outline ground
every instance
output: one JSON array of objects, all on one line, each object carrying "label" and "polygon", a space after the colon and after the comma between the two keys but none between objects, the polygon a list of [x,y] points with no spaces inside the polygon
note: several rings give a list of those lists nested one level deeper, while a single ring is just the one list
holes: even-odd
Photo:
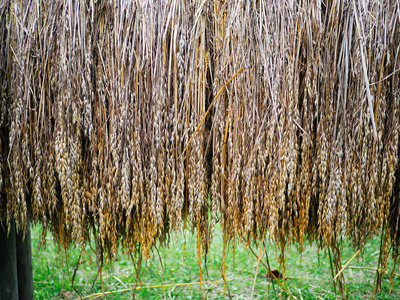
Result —
[{"label": "ground", "polygon": [[[228,299],[228,292],[224,285],[221,274],[223,241],[221,230],[217,228],[214,240],[207,258],[207,269],[204,263],[204,255],[202,261],[202,284],[200,289],[199,266],[196,257],[196,236],[186,231],[186,243],[183,235],[173,237],[168,248],[153,249],[152,258],[143,261],[140,270],[140,283],[136,278],[135,268],[131,258],[120,251],[113,265],[104,267],[100,277],[95,261],[96,257],[91,247],[87,246],[80,257],[80,249],[72,247],[67,253],[67,259],[64,251],[58,252],[50,234],[46,238],[47,242],[45,249],[38,249],[41,227],[37,224],[32,231],[34,287],[35,299],[79,299],[80,297],[88,299],[133,299],[133,292],[136,299],[200,299],[202,294],[206,299]],[[339,291],[334,289],[330,268],[329,255],[323,251],[318,252],[315,245],[306,244],[302,253],[294,246],[290,246],[286,253],[286,279],[284,285],[291,294],[298,299],[340,299]],[[226,259],[226,279],[232,299],[290,299],[289,294],[275,281],[266,276],[267,272],[262,263],[266,264],[265,254],[260,264],[250,250],[241,245],[236,245],[234,257],[232,248],[228,247]],[[375,286],[376,268],[379,256],[380,238],[376,237],[367,242],[363,253],[358,254],[343,272],[345,276],[350,299],[370,299]],[[389,259],[388,266],[389,272],[385,273],[381,291],[377,295],[376,299],[400,299],[400,267],[396,266],[393,287],[390,281],[390,272],[393,266],[393,260]],[[266,247],[271,269],[280,269],[277,250],[269,240]],[[343,265],[357,252],[348,243],[344,243],[342,251],[342,263]],[[254,253],[260,253],[260,248],[253,244]]]}]

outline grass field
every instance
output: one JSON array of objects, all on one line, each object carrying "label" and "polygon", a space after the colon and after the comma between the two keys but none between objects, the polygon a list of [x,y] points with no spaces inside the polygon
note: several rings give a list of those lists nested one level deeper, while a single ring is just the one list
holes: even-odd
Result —
[{"label": "grass field", "polygon": [[[186,241],[183,236],[172,238],[169,248],[155,249],[150,259],[143,260],[139,271],[140,281],[136,279],[136,271],[131,259],[120,252],[113,265],[102,268],[102,277],[98,273],[95,254],[88,245],[81,255],[80,249],[72,248],[67,252],[67,259],[64,251],[58,253],[51,236],[46,236],[47,243],[45,249],[38,249],[41,228],[38,224],[32,231],[34,286],[35,299],[114,299],[200,299],[202,295],[208,299],[222,299],[229,298],[228,291],[223,285],[221,269],[223,257],[223,239],[220,228],[216,230],[216,234],[207,258],[207,265],[202,259],[202,283],[200,288],[199,266],[196,257],[196,236],[187,231]],[[289,247],[286,253],[286,274],[285,286],[292,295],[298,299],[340,299],[339,291],[335,290],[331,278],[329,255],[321,250],[318,254],[316,246],[306,245],[302,254],[293,246]],[[226,254],[226,279],[231,299],[289,299],[289,295],[279,284],[266,276],[267,272],[262,264],[267,262],[264,254],[261,264],[252,253],[242,245],[236,245],[234,258],[231,246]],[[350,299],[370,299],[374,288],[380,241],[377,236],[366,244],[363,254],[354,259],[344,271],[348,291]],[[384,277],[381,291],[377,295],[376,299],[400,299],[400,276],[395,274],[393,287],[390,282],[390,272],[394,262],[389,258],[388,271]],[[277,250],[269,241],[266,248],[271,269],[279,269]],[[346,243],[342,250],[342,264],[344,265],[355,253],[354,249]],[[399,267],[396,267],[396,274],[400,273]],[[259,253],[260,249],[256,247],[255,252]]]}]

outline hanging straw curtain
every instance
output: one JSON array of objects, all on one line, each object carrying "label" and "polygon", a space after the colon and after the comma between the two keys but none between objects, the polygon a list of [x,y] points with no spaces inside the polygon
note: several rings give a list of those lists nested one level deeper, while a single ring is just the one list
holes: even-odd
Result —
[{"label": "hanging straw curtain", "polygon": [[26,230],[27,215],[51,232],[63,248],[72,243],[84,243],[94,236],[100,258],[106,253],[113,255],[121,243],[127,251],[137,251],[146,256],[156,242],[167,243],[170,232],[187,228],[198,231],[204,248],[213,240],[215,221],[220,221],[227,238],[248,243],[262,239],[267,231],[283,251],[289,243],[315,242],[321,247],[334,247],[347,237],[359,248],[371,235],[382,234],[382,262],[386,262],[389,245],[397,258],[400,240],[399,155],[399,87],[400,1],[179,1],[21,1],[3,0],[0,9],[0,148],[0,220],[3,225],[15,220],[18,230]]}]

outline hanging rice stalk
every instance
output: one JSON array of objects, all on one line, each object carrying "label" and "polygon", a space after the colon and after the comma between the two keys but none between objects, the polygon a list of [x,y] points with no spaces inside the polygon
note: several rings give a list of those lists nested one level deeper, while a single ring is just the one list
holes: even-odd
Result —
[{"label": "hanging rice stalk", "polygon": [[264,239],[265,228],[283,251],[288,244],[296,243],[301,247],[306,239],[331,250],[336,267],[341,270],[339,244],[345,237],[359,249],[371,235],[382,234],[381,267],[385,268],[390,246],[397,260],[400,247],[400,175],[399,171],[400,89],[400,3],[396,1],[179,1],[22,1],[4,0],[0,8],[0,222],[4,226],[15,220],[18,230],[26,231],[27,216],[52,232],[61,247],[95,238],[99,257],[114,256],[120,243],[128,251],[148,256],[154,243],[168,243],[169,233],[186,229],[198,232],[202,247],[207,250],[212,240],[216,221],[222,221],[224,234],[233,242],[237,239],[248,244]]}]

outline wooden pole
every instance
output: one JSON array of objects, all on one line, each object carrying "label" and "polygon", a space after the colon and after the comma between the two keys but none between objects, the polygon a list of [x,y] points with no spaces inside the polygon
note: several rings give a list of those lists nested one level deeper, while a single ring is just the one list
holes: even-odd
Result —
[{"label": "wooden pole", "polygon": [[8,235],[5,224],[0,224],[0,300],[10,299],[29,300],[33,300],[33,287],[32,264],[31,242],[30,231],[30,225],[28,221],[28,228],[24,238],[22,232],[18,233],[17,234],[14,222],[13,221]]}]

